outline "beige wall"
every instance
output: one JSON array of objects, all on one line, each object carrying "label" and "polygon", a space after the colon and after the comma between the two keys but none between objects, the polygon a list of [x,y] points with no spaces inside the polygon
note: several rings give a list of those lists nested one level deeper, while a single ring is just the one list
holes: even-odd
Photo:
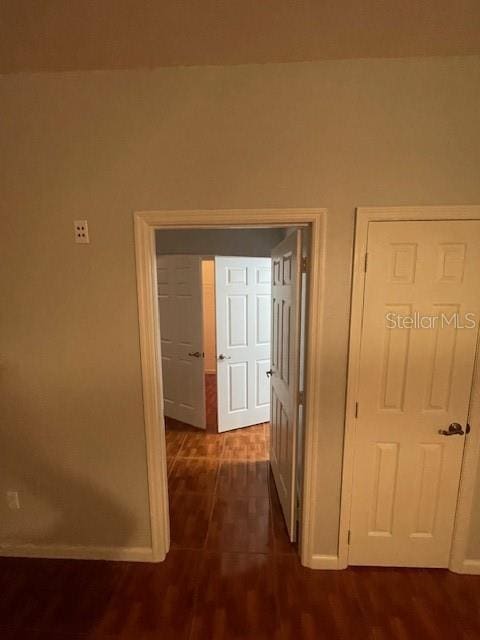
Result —
[{"label": "beige wall", "polygon": [[[139,209],[200,208],[327,207],[328,211],[324,340],[323,413],[319,439],[320,461],[317,474],[315,553],[333,554],[337,544],[354,210],[357,205],[480,203],[480,60],[470,59],[376,60],[277,65],[170,69],[140,72],[75,73],[64,75],[11,76],[0,80],[1,232],[0,387],[1,391],[0,494],[7,488],[21,488],[24,510],[9,513],[0,498],[0,539],[110,545],[148,545],[150,541],[135,279],[132,212]],[[72,220],[89,218],[91,245],[73,244]],[[480,559],[480,534],[472,531],[470,553]]]}]

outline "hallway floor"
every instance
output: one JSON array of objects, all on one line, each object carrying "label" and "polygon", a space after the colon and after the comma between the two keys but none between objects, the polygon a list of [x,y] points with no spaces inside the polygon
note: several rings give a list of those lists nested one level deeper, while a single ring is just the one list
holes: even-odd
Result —
[{"label": "hallway floor", "polygon": [[172,548],[257,553],[296,553],[288,539],[275,487],[269,471],[268,449],[269,425],[263,424],[220,434],[201,431],[167,418],[167,449]]}]

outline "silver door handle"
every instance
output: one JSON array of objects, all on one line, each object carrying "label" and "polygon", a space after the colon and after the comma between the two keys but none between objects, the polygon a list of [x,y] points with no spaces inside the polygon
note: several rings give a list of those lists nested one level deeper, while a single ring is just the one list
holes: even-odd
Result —
[{"label": "silver door handle", "polygon": [[228,356],[224,354],[220,354],[218,357],[219,360],[222,360],[231,359],[231,356]]},{"label": "silver door handle", "polygon": [[465,434],[465,433],[462,427],[459,423],[453,423],[449,425],[448,431],[440,429],[438,432],[440,435],[447,436],[459,435],[461,436]]}]

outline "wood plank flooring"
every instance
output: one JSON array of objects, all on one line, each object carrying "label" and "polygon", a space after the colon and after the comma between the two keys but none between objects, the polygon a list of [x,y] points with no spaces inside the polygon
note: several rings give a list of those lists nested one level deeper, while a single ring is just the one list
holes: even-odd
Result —
[{"label": "wood plank flooring", "polygon": [[287,538],[275,488],[270,476],[267,443],[268,423],[224,433],[203,432],[171,419],[167,419],[167,449],[170,460],[168,477],[170,501],[171,547],[177,549],[201,549],[214,551],[258,553],[273,553],[276,547],[290,553],[296,553]]},{"label": "wood plank flooring", "polygon": [[357,568],[339,572],[313,571],[301,567],[295,555],[178,549],[170,551],[165,562],[158,565],[85,561],[39,560],[5,558],[0,560],[0,639],[5,640],[77,640],[232,639],[255,638],[322,640],[405,640],[422,639],[477,640],[480,636],[480,579],[476,576],[461,576],[438,570],[390,569]]},{"label": "wood plank flooring", "polygon": [[206,410],[206,416],[207,430],[216,433],[217,431],[217,378],[216,374],[206,374],[205,377]]},{"label": "wood plank flooring", "polygon": [[480,577],[462,576],[439,570],[354,568],[343,571],[312,571],[301,566],[297,555],[288,540],[268,464],[268,424],[223,434],[214,434],[214,426],[204,433],[169,420],[167,435],[172,546],[165,563],[153,564],[0,558],[0,640],[395,640],[480,640]]}]

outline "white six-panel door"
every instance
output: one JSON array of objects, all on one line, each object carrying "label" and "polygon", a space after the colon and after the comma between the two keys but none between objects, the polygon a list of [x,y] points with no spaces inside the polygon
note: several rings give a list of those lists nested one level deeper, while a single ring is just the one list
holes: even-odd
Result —
[{"label": "white six-panel door", "polygon": [[[478,329],[461,328],[419,319],[458,315],[460,323],[468,324],[467,313],[473,313],[478,323],[480,308],[478,279],[480,272],[480,221],[429,221],[424,222],[371,222],[368,233],[368,266],[366,275],[358,393],[349,557],[349,564],[438,567],[448,567],[465,435],[442,435],[438,431],[448,431],[451,423],[459,423],[465,432],[468,413]],[[415,324],[410,328],[393,328],[394,318],[398,327],[399,317],[412,317]]]},{"label": "white six-panel door", "polygon": [[272,308],[271,405],[272,409],[270,462],[276,486],[290,538],[294,542],[296,534],[296,486],[295,482],[298,408],[301,295],[301,231],[296,231],[290,235],[272,251]]},{"label": "white six-panel door", "polygon": [[218,428],[220,432],[265,422],[270,419],[270,385],[266,374],[270,366],[271,294],[271,258],[215,257],[217,357]]},{"label": "white six-panel door", "polygon": [[164,408],[165,415],[199,428],[206,428],[205,406],[205,393],[203,347],[203,324],[201,258],[197,256],[172,255],[174,256],[157,256],[157,273],[163,382]]}]

